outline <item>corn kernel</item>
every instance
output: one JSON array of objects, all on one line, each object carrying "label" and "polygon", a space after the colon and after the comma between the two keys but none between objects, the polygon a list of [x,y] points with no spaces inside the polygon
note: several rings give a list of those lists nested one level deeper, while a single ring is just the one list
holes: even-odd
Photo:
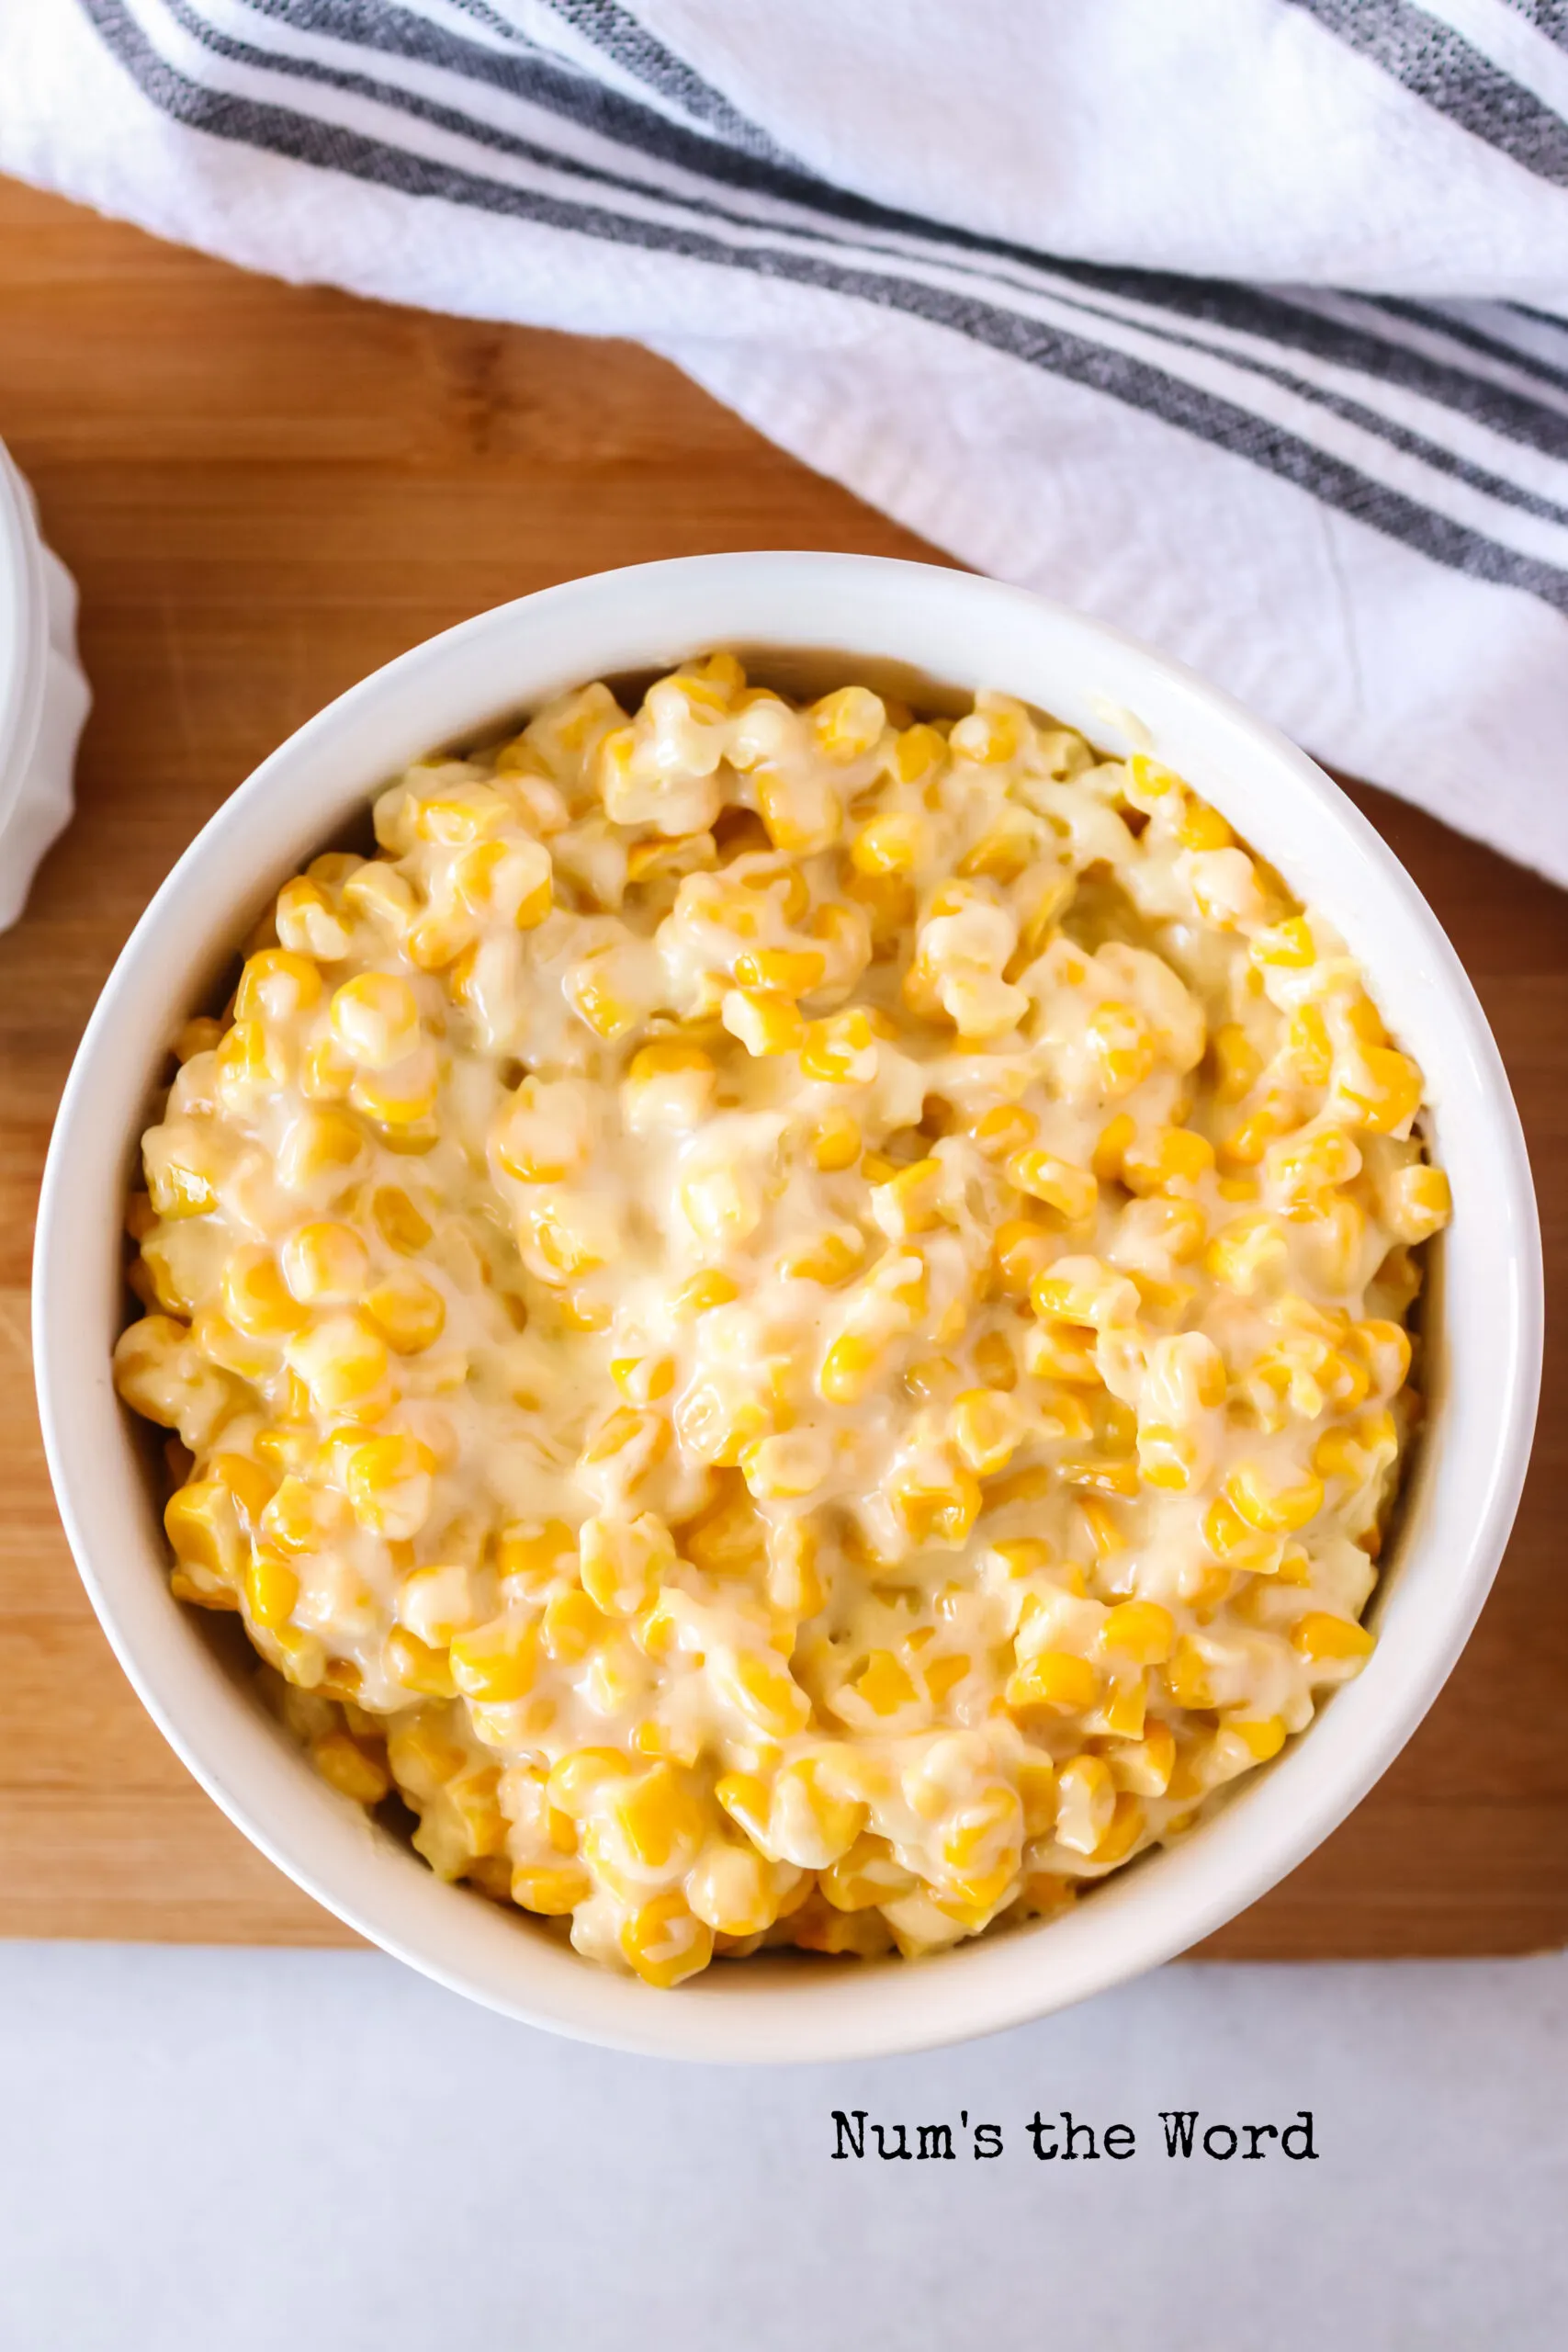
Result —
[{"label": "corn kernel", "polygon": [[1023,1708],[1045,1706],[1063,1713],[1081,1713],[1093,1705],[1099,1690],[1099,1676],[1091,1662],[1070,1652],[1045,1649],[1019,1668],[1009,1679],[1004,1695],[1010,1706]]},{"label": "corn kernel", "polygon": [[647,1511],[633,1521],[604,1514],[586,1520],[580,1532],[582,1589],[605,1615],[630,1619],[653,1600],[674,1562],[674,1547],[668,1528],[657,1515]]},{"label": "corn kernel", "polygon": [[1144,1666],[1162,1666],[1170,1656],[1176,1638],[1176,1624],[1169,1611],[1158,1603],[1143,1600],[1128,1600],[1112,1607],[1102,1624],[1100,1634],[1105,1648],[1120,1652]]},{"label": "corn kernel", "polygon": [[623,1955],[643,1981],[660,1989],[669,1989],[708,1965],[713,1954],[713,1930],[691,1912],[682,1895],[671,1892],[656,1895],[640,1906],[621,1927],[619,1940]]},{"label": "corn kernel", "polygon": [[1313,1663],[1363,1663],[1375,1647],[1375,1636],[1361,1624],[1322,1611],[1308,1611],[1291,1629],[1291,1642],[1300,1656]]},{"label": "corn kernel", "polygon": [[1070,1225],[1084,1224],[1094,1217],[1100,1193],[1094,1173],[1042,1150],[1027,1149],[1016,1153],[1007,1163],[1008,1179],[1018,1190],[1042,1201]]},{"label": "corn kernel", "polygon": [[489,1705],[506,1705],[526,1697],[538,1677],[540,1647],[536,1622],[503,1615],[454,1638],[449,1652],[451,1669],[457,1689],[468,1699]]},{"label": "corn kernel", "polygon": [[378,1804],[389,1793],[390,1779],[385,1769],[344,1731],[332,1731],[316,1739],[310,1747],[311,1759],[319,1772],[339,1792],[359,1804],[368,1807]]}]

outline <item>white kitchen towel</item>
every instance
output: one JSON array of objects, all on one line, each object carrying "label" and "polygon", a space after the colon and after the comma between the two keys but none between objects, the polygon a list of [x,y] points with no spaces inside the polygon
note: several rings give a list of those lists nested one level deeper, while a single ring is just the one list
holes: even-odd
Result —
[{"label": "white kitchen towel", "polygon": [[0,167],[255,267],[439,309],[643,339],[783,444],[966,560],[1107,617],[1192,662],[1329,762],[1378,781],[1568,883],[1568,0],[0,0]]}]

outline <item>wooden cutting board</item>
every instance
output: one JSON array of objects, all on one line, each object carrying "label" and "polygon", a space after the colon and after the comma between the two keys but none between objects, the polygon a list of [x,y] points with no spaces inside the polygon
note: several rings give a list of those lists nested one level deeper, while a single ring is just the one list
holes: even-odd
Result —
[{"label": "wooden cutting board", "polygon": [[[25,920],[0,942],[0,1933],[306,1944],[353,1939],[249,1847],[189,1779],[141,1710],[90,1614],[59,1530],[37,1435],[28,1364],[28,1266],[37,1187],[55,1102],[92,1001],[136,917],[186,842],[261,756],[322,703],[390,655],[474,611],[573,574],[669,555],[761,546],[930,556],[933,551],[769,446],[662,363],[632,347],[427,316],[257,279],[0,182],[0,433],[39,492],[47,533],[81,583],[83,653],[98,698],[84,746],[75,825],[45,865]],[[1416,1739],[1352,1819],[1300,1871],[1204,1948],[1233,1958],[1527,1952],[1568,1941],[1568,1591],[1555,1516],[1568,1478],[1568,1373],[1560,1324],[1552,1341],[1533,1476],[1500,1581],[1461,1664]],[[1455,938],[1496,1030],[1523,1112],[1542,1197],[1551,1285],[1568,1306],[1568,899],[1383,795],[1357,791]]]}]

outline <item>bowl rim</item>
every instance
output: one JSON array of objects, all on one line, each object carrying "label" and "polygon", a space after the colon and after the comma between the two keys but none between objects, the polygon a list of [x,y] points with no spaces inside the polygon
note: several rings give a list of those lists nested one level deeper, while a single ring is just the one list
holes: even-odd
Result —
[{"label": "bowl rim", "polygon": [[[117,959],[81,1040],[58,1113],[40,1195],[32,1284],[34,1353],[40,1425],[61,1516],[92,1606],[142,1702],[186,1765],[243,1833],[292,1880],[360,1934],[454,1990],[527,2022],[620,2049],[705,2061],[824,2061],[907,2052],[1010,2027],[1123,1980],[1199,1940],[1281,1878],[1348,1815],[1414,1731],[1455,1661],[1487,1594],[1510,1528],[1529,1461],[1541,1360],[1542,1288],[1539,1224],[1524,1138],[1496,1046],[1471,985],[1436,917],[1379,834],[1314,762],[1240,705],[1168,658],[1108,626],[1007,584],[933,565],[852,555],[754,551],[622,568],[541,590],[467,619],[398,657],[334,699],[276,748],[229,797],[180,856]],[[800,616],[765,635],[778,648],[827,650],[843,640],[811,616],[824,609],[878,609],[872,635],[912,626],[957,600],[1006,635],[1054,639],[1135,681],[1145,707],[1150,698],[1229,748],[1238,793],[1254,770],[1284,789],[1269,820],[1300,820],[1415,955],[1408,988],[1436,991],[1443,1014],[1443,1053],[1467,1098],[1465,1142],[1506,1238],[1488,1267],[1490,1385],[1462,1374],[1474,1493],[1457,1532],[1451,1515],[1409,1529],[1399,1548],[1401,1593],[1415,1568],[1428,1614],[1400,1611],[1400,1645],[1382,1642],[1368,1669],[1193,1837],[1100,1883],[1093,1901],[1068,1916],[961,1946],[912,1967],[908,1963],[810,1963],[784,1982],[777,1967],[713,1970],[674,2000],[519,1933],[482,1897],[446,1887],[400,1849],[399,1883],[388,1870],[390,1841],[328,1809],[344,1804],[219,1676],[161,1579],[148,1579],[108,1493],[128,1448],[106,1357],[86,1338],[92,1299],[87,1261],[108,1245],[91,1234],[84,1244],[77,1194],[123,1181],[133,1129],[109,1133],[99,1099],[143,1082],[125,1077],[127,1058],[146,1070],[164,1039],[146,1026],[150,1004],[177,1008],[157,979],[171,927],[245,856],[265,880],[271,798],[333,759],[355,765],[353,741],[482,653],[597,626],[606,645],[629,628],[650,648],[646,665],[609,657],[583,662],[560,686],[604,672],[651,665],[679,656],[650,650],[671,640],[687,652],[765,634],[721,625],[748,601]],[[1137,728],[1126,707],[1096,695],[1100,741]],[[691,605],[714,613],[698,631],[660,617]],[[205,953],[234,942],[203,912]],[[344,792],[334,814],[368,797],[362,760],[352,795]],[[460,728],[432,725],[419,748],[454,740]],[[187,989],[201,957],[186,945],[178,960]],[[1385,972],[1351,940],[1381,996]],[[537,706],[542,685],[496,707]],[[1224,808],[1213,772],[1193,779]]]}]

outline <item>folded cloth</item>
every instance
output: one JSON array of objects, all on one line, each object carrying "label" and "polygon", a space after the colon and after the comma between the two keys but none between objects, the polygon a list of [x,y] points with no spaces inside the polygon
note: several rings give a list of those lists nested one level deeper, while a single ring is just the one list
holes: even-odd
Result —
[{"label": "folded cloth", "polygon": [[1568,0],[0,0],[0,167],[254,267],[454,311],[641,338],[799,456],[967,560],[1114,621],[1191,662],[1332,763],[1375,780],[1568,883]]}]

